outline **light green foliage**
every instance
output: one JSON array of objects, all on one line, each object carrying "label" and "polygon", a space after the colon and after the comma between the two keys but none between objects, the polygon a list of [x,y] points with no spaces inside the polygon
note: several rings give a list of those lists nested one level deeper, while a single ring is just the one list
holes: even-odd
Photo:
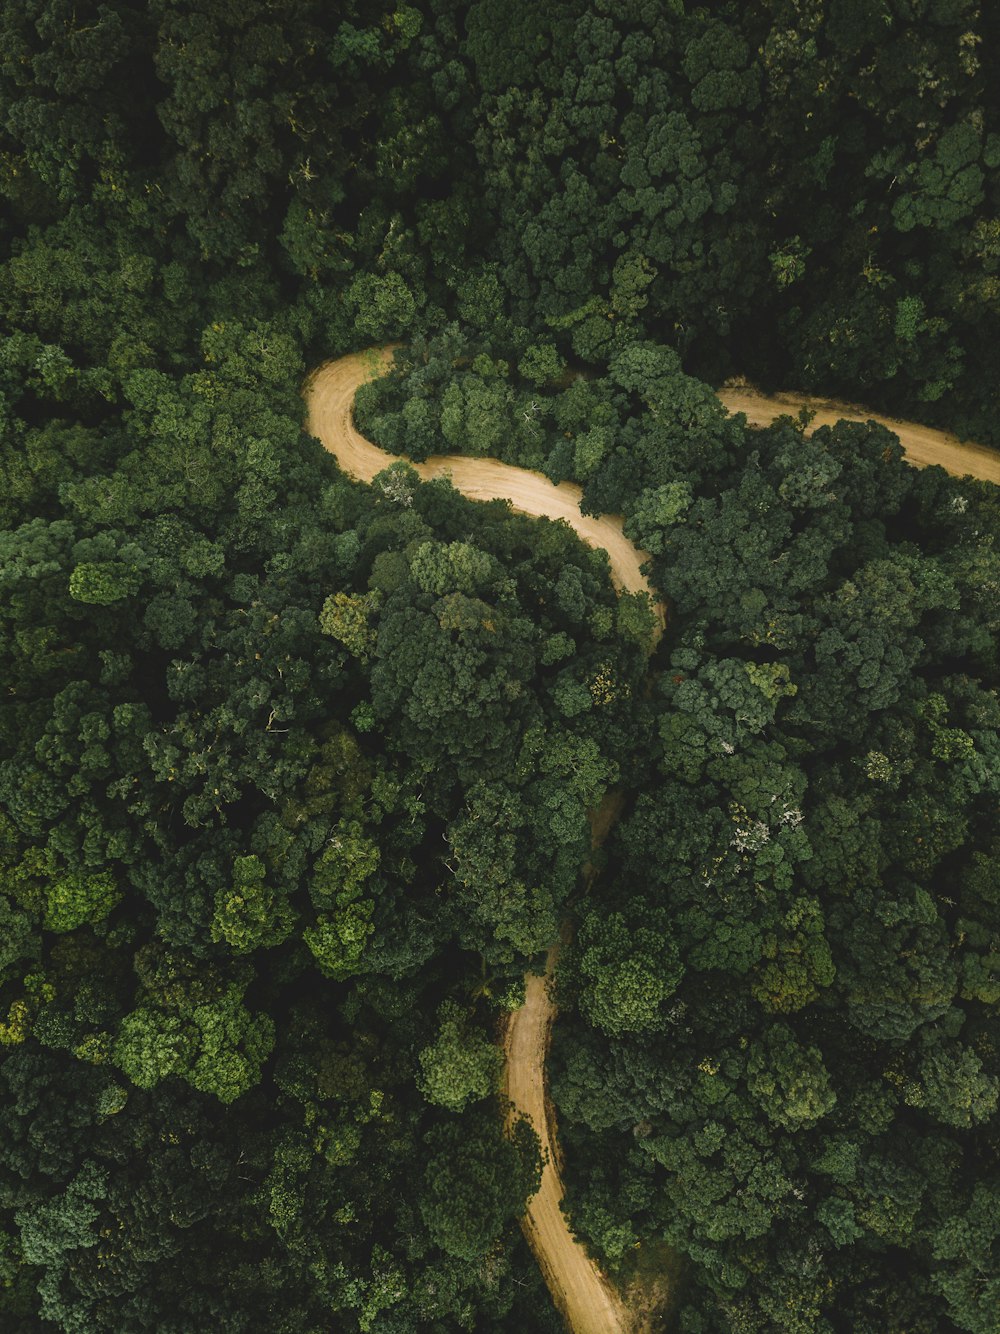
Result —
[{"label": "light green foliage", "polygon": [[827,935],[826,923],[819,902],[800,896],[774,925],[773,930],[764,933],[761,943],[762,960],[752,973],[751,993],[768,1013],[788,1013],[800,1010],[817,999],[835,981],[836,969]]},{"label": "light green foliage", "polygon": [[811,248],[803,244],[801,237],[793,236],[769,254],[768,258],[774,283],[779,289],[783,289],[801,280],[806,274],[806,260],[811,252]]},{"label": "light green foliage", "polygon": [[43,922],[48,930],[62,933],[74,930],[84,924],[95,924],[104,920],[121,900],[122,894],[111,872],[88,874],[81,872],[68,872],[58,876],[46,886],[46,903]]},{"label": "light green foliage", "polygon": [[611,284],[611,306],[613,314],[619,319],[634,320],[648,304],[647,290],[657,276],[658,271],[644,255],[627,251],[615,261]]},{"label": "light green foliage", "polygon": [[70,576],[69,583],[70,596],[80,602],[96,605],[109,605],[122,600],[134,594],[138,587],[138,578],[122,562],[105,561],[101,562],[83,562],[76,566]]},{"label": "light green foliage", "polygon": [[[657,614],[653,607],[651,595],[641,592],[631,593],[623,592],[619,597],[615,610],[615,630],[626,641],[634,644],[647,653],[652,650],[654,643],[654,636],[657,626]],[[617,698],[619,692],[610,687]]]},{"label": "light green foliage", "polygon": [[904,342],[911,343],[915,341],[923,322],[924,310],[924,302],[918,297],[905,297],[898,300],[896,306],[895,331],[896,337]]},{"label": "light green foliage", "polygon": [[310,895],[317,908],[326,908],[345,895],[352,895],[360,890],[377,870],[380,862],[380,853],[377,844],[364,835],[361,825],[356,821],[341,821],[327,841],[326,846],[314,865],[313,877],[310,886]]},{"label": "light green foliage", "polygon": [[457,306],[460,317],[477,328],[491,328],[500,320],[504,297],[503,289],[498,279],[494,266],[487,266],[463,275],[457,289]]},{"label": "light green foliage", "polygon": [[113,1060],[137,1088],[154,1088],[164,1078],[188,1068],[194,1052],[193,1037],[177,1015],[172,1015],[147,1007],[140,1007],[123,1020],[113,1051]]},{"label": "light green foliage", "polygon": [[748,1090],[770,1120],[787,1130],[794,1132],[811,1128],[832,1110],[837,1100],[819,1050],[814,1047],[804,1047],[797,1042],[791,1030],[783,1025],[775,1024],[770,1028],[765,1042],[752,1047],[748,1061]]},{"label": "light green foliage", "polygon": [[274,890],[266,882],[266,869],[256,856],[235,857],[233,865],[233,884],[217,891],[215,899],[215,910],[211,926],[212,938],[217,941],[225,941],[236,955],[248,954],[259,948],[271,948],[281,943],[292,932],[293,914],[288,904],[279,900]]},{"label": "light green foliage", "polygon": [[230,1103],[260,1082],[262,1066],[273,1048],[275,1030],[273,1021],[265,1014],[252,1014],[242,1005],[242,989],[231,985],[218,1001],[196,1006],[191,1013],[197,1044],[190,1070],[183,1072],[184,1077],[199,1091],[212,1094],[225,1104]]},{"label": "light green foliage", "polygon": [[553,700],[561,716],[568,719],[572,719],[591,709],[593,705],[593,699],[586,685],[570,677],[562,677],[555,684],[552,691]]},{"label": "light green foliage", "polygon": [[455,381],[451,381],[445,388],[441,398],[439,426],[442,438],[452,447],[461,450],[465,435],[465,400],[461,385]]},{"label": "light green foliage", "polygon": [[425,542],[418,547],[411,558],[410,567],[412,577],[423,590],[439,596],[454,591],[471,594],[480,588],[497,581],[501,573],[496,561],[488,554],[464,542],[454,542],[447,545],[435,542]]},{"label": "light green foliage", "polygon": [[394,271],[382,276],[371,274],[363,274],[354,279],[347,293],[347,300],[355,311],[354,327],[360,338],[378,341],[399,337],[409,332],[416,316],[416,301],[402,276]]},{"label": "light green foliage", "polygon": [[171,1075],[177,1075],[201,1092],[210,1093],[224,1103],[231,1103],[259,1082],[262,1065],[274,1043],[274,1023],[264,1014],[253,1015],[242,1005],[242,988],[234,984],[224,988],[216,998],[186,1008],[182,1002],[174,1012],[155,1005],[141,1005],[123,1019],[112,1050],[112,1060],[136,1086],[149,1090]]},{"label": "light green foliage", "polygon": [[912,1106],[919,1107],[944,1124],[964,1128],[990,1119],[997,1109],[1000,1080],[986,1073],[976,1052],[957,1045],[945,1050],[930,1049],[920,1060],[917,1079],[906,1086],[905,1101]]},{"label": "light green foliage", "polygon": [[585,481],[595,471],[612,447],[613,439],[611,431],[601,426],[594,426],[589,430],[578,435],[574,443],[574,474],[581,481]]},{"label": "light green foliage", "polygon": [[975,744],[973,738],[966,732],[961,729],[947,727],[948,705],[944,695],[934,692],[920,705],[919,714],[924,721],[932,738],[931,752],[934,757],[946,763],[967,760],[975,753]]},{"label": "light green foliage", "polygon": [[418,1086],[428,1101],[454,1112],[460,1112],[470,1103],[486,1097],[495,1091],[502,1061],[500,1050],[475,1027],[470,1017],[452,1002],[444,1002],[437,1014],[438,1030],[435,1042],[419,1051],[419,1060],[421,1071],[417,1079]]},{"label": "light green foliage", "polygon": [[208,376],[201,376],[197,382],[199,392],[217,392],[236,383],[251,386],[261,381],[270,385],[282,387],[295,382],[301,375],[304,369],[300,353],[293,338],[279,326],[258,319],[247,323],[237,320],[215,321],[203,331],[200,342],[204,361],[210,369]]},{"label": "light green foliage", "polygon": [[358,973],[366,942],[373,933],[374,899],[364,896],[369,881],[378,869],[380,858],[378,847],[363,834],[360,824],[355,821],[341,821],[314,866],[309,895],[317,911],[316,924],[303,932],[303,939],[324,975],[341,980]]},{"label": "light green foliage", "polygon": [[590,1021],[612,1036],[651,1030],[663,1021],[663,1003],[673,994],[685,971],[666,913],[646,909],[636,901],[628,919],[620,912],[587,915],[579,930],[574,968],[579,976],[581,1009]]},{"label": "light green foliage", "polygon": [[102,1090],[98,1098],[96,1109],[99,1117],[105,1118],[114,1116],[121,1112],[127,1105],[129,1094],[127,1088],[117,1083],[109,1083]]},{"label": "light green foliage", "polygon": [[361,595],[352,595],[341,592],[330,595],[326,600],[320,613],[319,621],[322,632],[343,643],[353,655],[365,662],[374,651],[377,643],[377,631],[370,623],[370,618],[376,613],[381,604],[381,595],[375,591]]},{"label": "light green foliage", "polygon": [[895,773],[894,766],[884,753],[877,751],[869,751],[863,761],[864,772],[869,779],[874,782],[887,783],[892,781]]},{"label": "light green foliage", "polygon": [[481,373],[468,376],[463,385],[464,401],[461,443],[463,452],[476,456],[496,454],[511,431],[510,413],[513,403],[512,391],[502,379],[483,378]]},{"label": "light green foliage", "polygon": [[790,670],[787,663],[769,662],[761,663],[747,662],[745,668],[752,683],[770,700],[776,700],[783,697],[793,697],[797,692],[797,686],[789,680]]},{"label": "light green foliage", "polygon": [[529,347],[518,364],[518,370],[521,376],[536,385],[541,386],[557,380],[566,367],[552,342],[538,342]]},{"label": "light green foliage", "polygon": [[837,1184],[843,1186],[848,1185],[856,1179],[859,1165],[859,1148],[858,1144],[841,1136],[823,1136],[821,1142],[824,1146],[823,1151],[815,1161],[815,1167],[818,1172],[831,1178]]},{"label": "light green foliage", "polygon": [[685,517],[692,502],[691,485],[681,480],[642,491],[625,524],[625,532],[636,545],[654,555],[662,554],[669,544],[669,535],[666,531],[676,524],[685,522]]},{"label": "light green foliage", "polygon": [[342,981],[355,974],[364,951],[365,943],[375,930],[372,921],[374,908],[370,899],[354,902],[347,902],[334,913],[318,913],[315,925],[303,930],[303,940],[323,975]]},{"label": "light green foliage", "polygon": [[540,652],[539,660],[545,667],[564,660],[572,655],[575,650],[575,643],[565,632],[559,632],[547,639]]}]

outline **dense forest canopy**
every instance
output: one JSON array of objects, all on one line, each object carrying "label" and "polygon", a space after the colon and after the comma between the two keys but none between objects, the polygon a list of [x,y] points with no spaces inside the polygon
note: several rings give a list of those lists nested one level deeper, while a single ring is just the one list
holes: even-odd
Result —
[{"label": "dense forest canopy", "polygon": [[[517,1226],[542,1165],[531,1125],[505,1126],[496,1031],[564,926],[550,1083],[564,1145],[572,1227],[614,1276],[677,1271],[669,1323],[682,1334],[996,1334],[1000,1295],[1000,661],[1000,507],[992,486],[907,467],[894,436],[871,422],[806,432],[793,417],[756,432],[724,412],[710,388],[730,375],[848,398],[1000,445],[1000,8],[971,0],[418,0],[150,0],[11,0],[0,11],[0,1318],[10,1333],[556,1331],[560,1324]],[[581,484],[588,513],[620,513],[671,616],[654,654],[641,601],[615,595],[605,558],[561,525],[478,504],[390,459],[371,487],[350,480],[303,429],[302,382],[318,362],[389,339],[401,342],[391,373],[358,393],[357,425],[392,453],[491,456]],[[587,878],[588,814],[613,790],[624,812]]]}]

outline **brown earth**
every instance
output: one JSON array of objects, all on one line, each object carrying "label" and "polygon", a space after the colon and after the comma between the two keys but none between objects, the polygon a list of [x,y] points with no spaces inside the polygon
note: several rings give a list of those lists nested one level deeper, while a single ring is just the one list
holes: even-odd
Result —
[{"label": "brown earth", "polygon": [[[461,493],[473,500],[509,499],[514,509],[530,516],[566,520],[587,544],[608,552],[611,577],[616,586],[630,591],[653,592],[640,567],[649,555],[635,547],[623,534],[621,516],[588,517],[580,513],[581,488],[566,481],[556,486],[542,474],[512,466],[493,459],[446,455],[430,457],[426,462],[411,465],[423,480],[447,476]],[[353,397],[360,384],[384,370],[392,349],[358,353],[324,364],[311,377],[306,388],[308,414],[306,429],[323,443],[346,472],[368,483],[395,458],[364,438],[354,426],[352,416]],[[664,615],[661,604],[655,604],[662,627]]]},{"label": "brown earth", "polygon": [[[640,1292],[626,1305],[570,1231],[560,1207],[563,1194],[553,1110],[546,1096],[545,1063],[556,1009],[551,992],[559,944],[548,952],[544,975],[527,974],[525,1003],[511,1016],[504,1035],[505,1068],[504,1086],[514,1114],[528,1116],[541,1140],[545,1161],[540,1189],[530,1202],[522,1226],[557,1306],[574,1334],[626,1334],[655,1320],[655,1313],[638,1310]],[[556,486],[543,475],[485,458],[434,456],[414,468],[422,479],[448,476],[458,491],[475,500],[509,499],[516,510],[532,516],[566,520],[586,543],[608,552],[612,579],[619,588],[653,593],[640,568],[648,556],[625,539],[620,516],[591,517],[580,514],[581,488],[566,482]],[[938,463],[950,472],[1000,483],[1000,454],[929,428],[880,416],[854,405],[791,394],[766,396],[745,385],[729,384],[717,393],[730,412],[744,412],[751,426],[764,426],[781,414],[797,415],[804,406],[815,413],[809,430],[844,418],[879,421],[898,434],[909,462],[919,467]],[[352,413],[355,392],[362,382],[383,372],[392,351],[387,348],[347,356],[319,367],[306,385],[307,430],[321,441],[347,473],[369,483],[393,458],[364,438],[354,427]],[[611,792],[591,818],[593,845],[598,847],[612,826],[621,806],[621,796]],[[661,634],[665,612],[653,594]],[[657,1293],[665,1305],[668,1292]]]},{"label": "brown earth", "polygon": [[796,415],[804,407],[814,414],[806,433],[820,426],[831,425],[842,419],[878,422],[894,432],[900,439],[907,461],[918,468],[937,464],[956,476],[970,476],[1000,485],[1000,452],[973,442],[962,442],[950,433],[874,413],[859,405],[790,393],[765,395],[751,387],[730,382],[717,391],[719,399],[731,413],[744,412],[751,426],[766,426],[779,415]]},{"label": "brown earth", "polygon": [[616,1290],[609,1284],[582,1245],[573,1238],[560,1207],[564,1192],[559,1167],[554,1121],[546,1096],[544,1071],[551,1030],[556,1011],[550,992],[560,946],[553,946],[547,957],[544,975],[527,974],[525,1003],[510,1018],[505,1035],[505,1092],[516,1114],[527,1115],[538,1132],[546,1158],[540,1188],[530,1202],[521,1225],[555,1302],[570,1329],[577,1334],[623,1334],[632,1327],[627,1312]]}]

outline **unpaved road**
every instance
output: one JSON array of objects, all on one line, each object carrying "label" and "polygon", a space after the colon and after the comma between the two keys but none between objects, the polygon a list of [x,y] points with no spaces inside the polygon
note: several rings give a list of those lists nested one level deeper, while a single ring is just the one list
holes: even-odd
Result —
[{"label": "unpaved road", "polygon": [[[560,946],[556,944],[548,951],[544,975],[527,974],[525,1003],[511,1016],[505,1031],[504,1091],[512,1107],[511,1120],[516,1113],[526,1114],[541,1137],[546,1157],[540,1189],[531,1201],[521,1225],[556,1304],[574,1334],[624,1334],[635,1327],[628,1310],[617,1290],[611,1286],[580,1244],[573,1240],[560,1206],[564,1195],[556,1130],[546,1095],[545,1066],[556,1009],[550,993]],[[611,789],[590,816],[592,849],[600,847],[616,822],[624,804],[620,791]],[[590,864],[585,869],[588,880],[596,874]]]},{"label": "unpaved road", "polygon": [[555,1133],[546,1103],[545,1064],[552,1025],[556,1011],[549,992],[559,948],[555,945],[548,953],[544,975],[527,974],[525,1004],[510,1017],[505,1037],[505,1091],[516,1112],[528,1116],[540,1137],[546,1157],[540,1189],[530,1202],[521,1225],[555,1302],[574,1334],[623,1334],[632,1327],[619,1294],[606,1281],[581,1244],[573,1239],[560,1206],[564,1192],[560,1174]]},{"label": "unpaved road", "polygon": [[718,398],[731,413],[744,412],[751,426],[766,426],[779,415],[796,415],[803,406],[816,413],[808,427],[809,434],[819,426],[832,425],[842,419],[865,421],[872,420],[884,425],[899,437],[908,462],[917,467],[939,465],[957,476],[970,476],[1000,485],[1000,452],[972,442],[961,442],[950,433],[874,413],[859,405],[790,393],[764,395],[751,388],[727,385],[717,391]]},{"label": "unpaved road", "polygon": [[[540,1189],[530,1203],[522,1226],[556,1303],[574,1334],[628,1334],[634,1323],[620,1297],[570,1233],[560,1208],[563,1192],[555,1133],[546,1101],[545,1064],[555,1008],[550,991],[559,945],[549,951],[544,975],[527,975],[525,1004],[510,1018],[505,1035],[505,1089],[516,1113],[527,1114],[540,1137],[546,1160]],[[533,516],[565,519],[587,543],[608,551],[614,584],[632,591],[652,591],[639,568],[647,557],[624,537],[620,517],[590,518],[579,513],[580,488],[566,482],[556,487],[545,476],[488,459],[437,455],[414,467],[422,479],[449,476],[455,488],[472,499],[509,499],[516,510]],[[950,472],[1000,483],[1000,455],[982,446],[962,443],[948,433],[875,415],[853,405],[789,394],[766,396],[748,388],[724,386],[717,395],[730,412],[745,412],[750,425],[764,426],[781,414],[796,415],[803,405],[815,411],[811,429],[845,418],[878,421],[898,434],[909,461],[919,467],[938,463]],[[353,426],[352,409],[356,388],[386,365],[390,349],[375,353],[357,353],[326,364],[313,374],[306,387],[307,429],[332,453],[346,472],[368,483],[392,458],[364,438]],[[611,793],[591,819],[595,847],[604,839],[620,807],[620,798]],[[665,612],[653,594],[661,631]]]},{"label": "unpaved road", "polygon": [[[423,480],[448,476],[457,490],[473,500],[509,499],[514,509],[530,516],[566,520],[585,542],[608,553],[612,579],[616,586],[630,591],[653,592],[640,567],[649,555],[635,547],[623,534],[621,516],[588,517],[580,513],[581,488],[568,482],[555,485],[542,474],[508,465],[493,459],[448,455],[431,457],[425,462],[411,465]],[[391,352],[384,350],[376,358],[370,353],[356,353],[321,366],[306,385],[308,415],[306,429],[323,443],[346,472],[367,483],[394,458],[364,438],[353,425],[352,408],[356,388],[387,364]],[[662,627],[664,614],[661,604],[655,604]]]},{"label": "unpaved road", "polygon": [[[559,1205],[563,1197],[554,1131],[546,1108],[545,1061],[555,1009],[547,988],[553,976],[558,946],[549,951],[544,976],[527,975],[525,1004],[512,1015],[505,1034],[505,1087],[515,1112],[528,1116],[539,1136],[546,1159],[540,1189],[530,1202],[522,1227],[556,1303],[574,1334],[626,1334],[631,1325],[619,1296],[604,1278],[581,1244],[573,1239]],[[653,593],[639,566],[648,557],[624,537],[620,516],[586,517],[579,512],[580,488],[565,482],[556,487],[543,475],[488,459],[433,455],[426,462],[412,465],[423,480],[447,476],[461,493],[476,500],[509,499],[516,510],[532,516],[566,520],[586,543],[609,552],[612,581],[620,588]],[[374,356],[370,353],[353,354],[321,366],[306,383],[307,431],[321,441],[348,474],[369,483],[393,458],[363,437],[353,425],[352,410],[356,388],[388,363],[390,348]],[[619,799],[610,795],[591,819],[593,842],[597,847],[613,822]],[[653,596],[660,634],[665,622],[664,610]]]}]

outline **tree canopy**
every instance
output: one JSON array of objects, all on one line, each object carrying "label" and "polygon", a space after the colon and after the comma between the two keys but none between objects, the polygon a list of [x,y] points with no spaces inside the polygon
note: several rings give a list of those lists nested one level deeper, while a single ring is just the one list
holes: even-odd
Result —
[{"label": "tree canopy", "polygon": [[[894,434],[870,421],[806,431],[803,416],[755,430],[723,409],[711,387],[731,376],[845,398],[996,445],[1000,287],[1000,9],[968,0],[709,0],[364,0],[216,1],[10,0],[0,17],[0,1325],[12,1334],[204,1330],[397,1334],[560,1328],[517,1224],[541,1171],[533,1128],[507,1116],[495,1037],[525,975],[565,930],[549,1083],[565,1153],[570,1225],[619,1283],[672,1266],[679,1334],[994,1333],[999,1295],[1000,741],[1000,512],[994,487],[905,466]],[[619,514],[670,614],[652,657],[648,602],[612,589],[606,561],[561,524],[466,500],[445,480],[422,483],[410,464],[445,453],[498,459],[580,485],[587,514]],[[352,482],[302,428],[306,373],[326,358],[397,341],[391,370],[358,391],[354,423],[394,455],[370,487]],[[612,791],[623,813],[603,849],[592,849],[589,816]]]}]

